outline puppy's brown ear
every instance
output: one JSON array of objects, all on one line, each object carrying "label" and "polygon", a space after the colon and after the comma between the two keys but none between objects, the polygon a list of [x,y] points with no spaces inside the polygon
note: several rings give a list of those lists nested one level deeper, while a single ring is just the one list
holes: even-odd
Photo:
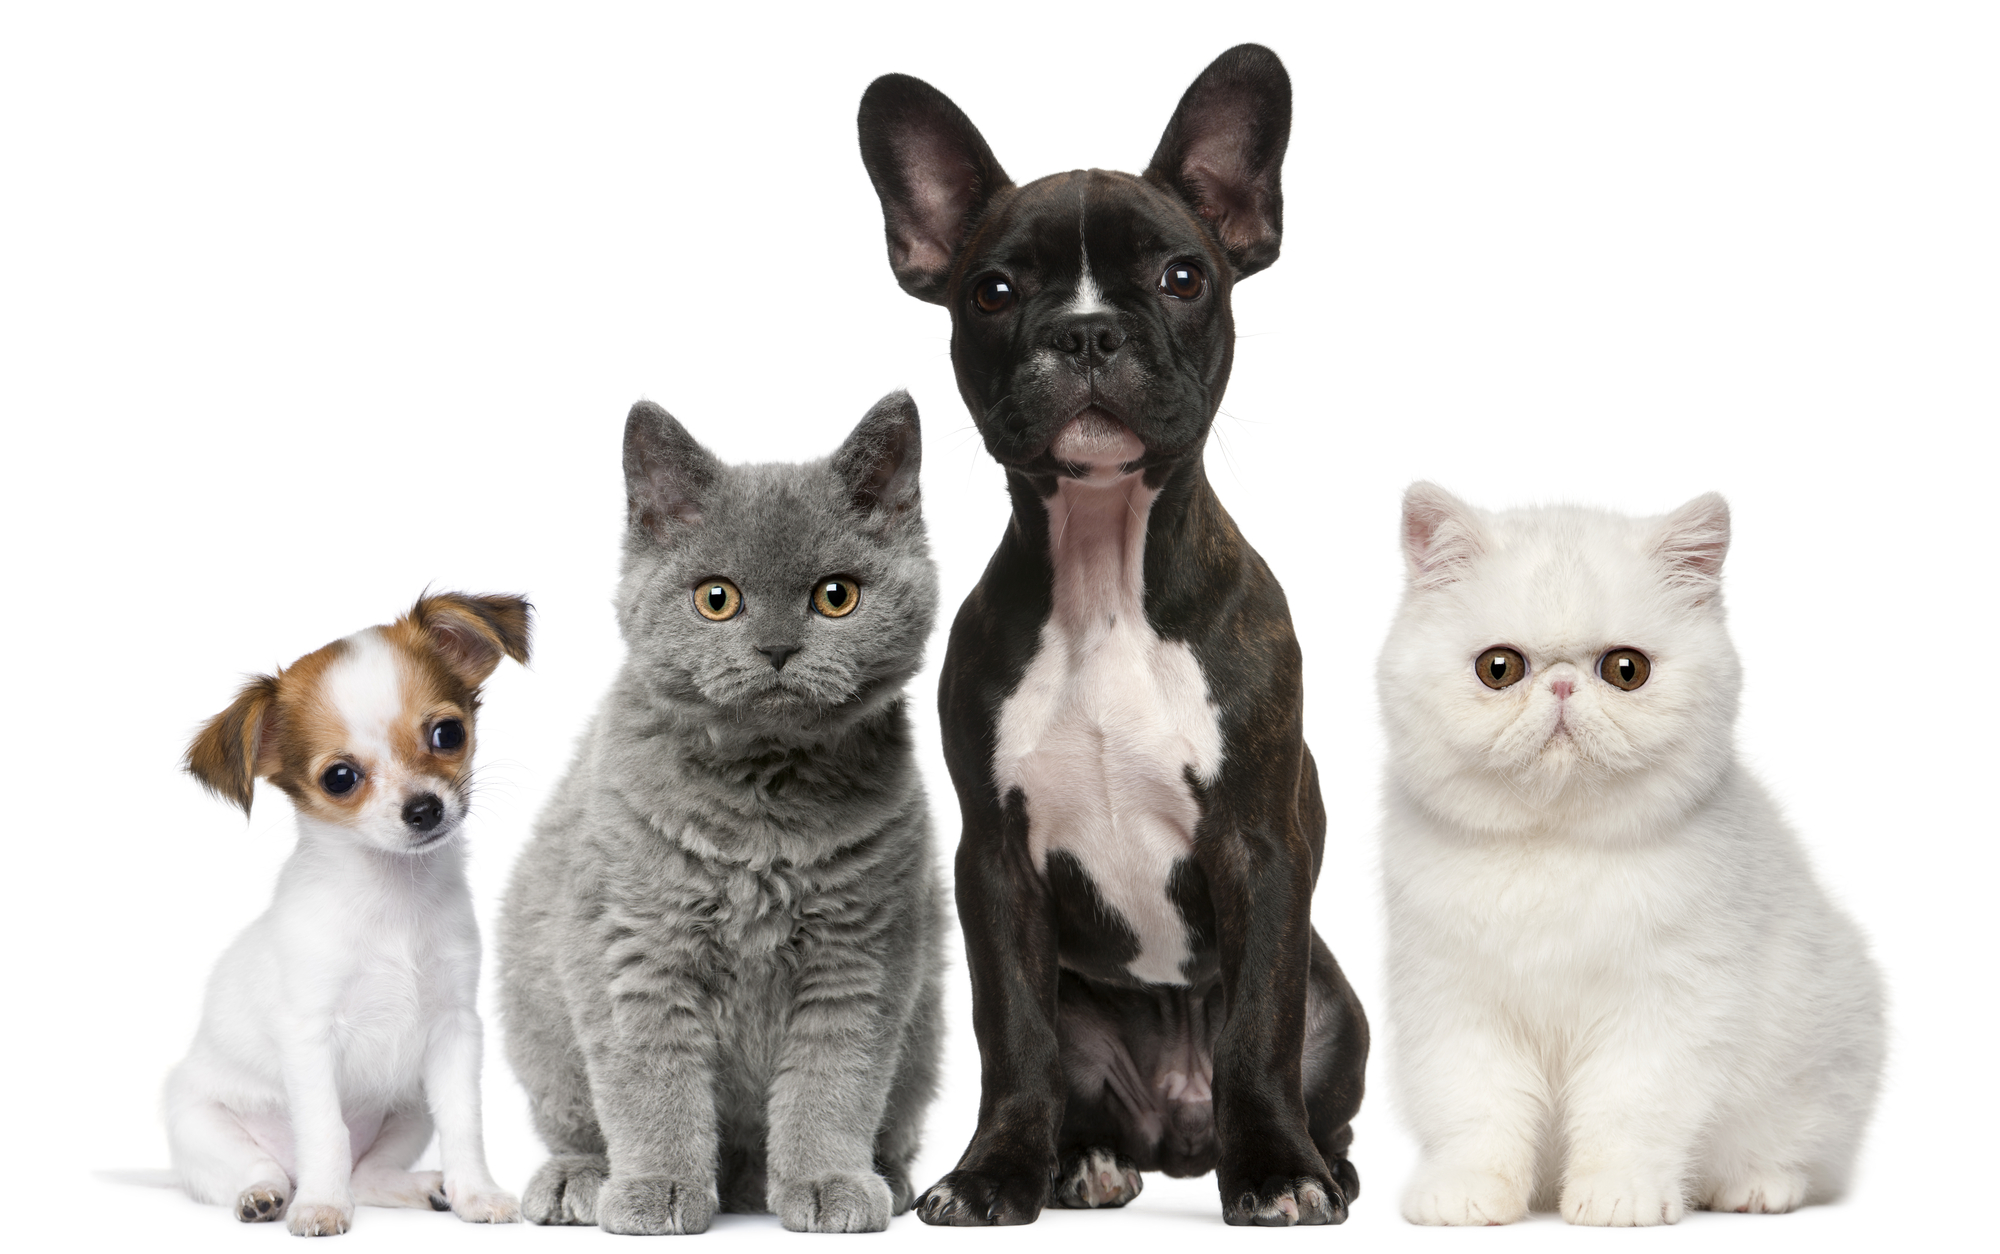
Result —
[{"label": "puppy's brown ear", "polygon": [[504,655],[524,664],[528,661],[533,606],[525,599],[517,596],[446,593],[420,597],[408,618],[429,640],[454,674],[468,686],[477,687],[489,677]]},{"label": "puppy's brown ear", "polygon": [[269,676],[256,676],[244,686],[230,706],[210,720],[191,743],[184,757],[184,768],[212,793],[250,813],[256,777],[274,773],[280,765],[276,749],[275,725],[277,713],[278,680]]},{"label": "puppy's brown ear", "polygon": [[1189,86],[1161,139],[1144,177],[1175,189],[1214,232],[1240,279],[1267,267],[1278,257],[1282,232],[1281,166],[1288,144],[1292,105],[1290,78],[1276,55],[1261,45],[1241,44],[1223,53]]}]

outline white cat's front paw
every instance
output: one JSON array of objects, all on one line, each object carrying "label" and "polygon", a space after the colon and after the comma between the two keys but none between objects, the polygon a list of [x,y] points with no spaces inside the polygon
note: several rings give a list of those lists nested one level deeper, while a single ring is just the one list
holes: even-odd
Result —
[{"label": "white cat's front paw", "polygon": [[1568,1223],[1586,1226],[1652,1226],[1677,1223],[1686,1211],[1679,1180],[1673,1178],[1636,1173],[1609,1171],[1571,1178],[1564,1186],[1559,1211]]},{"label": "white cat's front paw", "polygon": [[1788,1213],[1804,1203],[1808,1181],[1802,1172],[1771,1171],[1748,1174],[1726,1182],[1716,1188],[1707,1200],[1709,1210],[1742,1213]]},{"label": "white cat's front paw", "polygon": [[837,1174],[814,1180],[776,1182],[771,1189],[771,1203],[786,1230],[799,1232],[846,1233],[875,1232],[886,1230],[894,1201],[888,1183],[872,1172],[863,1174]]},{"label": "white cat's front paw", "polygon": [[1423,1225],[1481,1226],[1509,1224],[1526,1216],[1528,1204],[1528,1188],[1497,1173],[1475,1169],[1453,1168],[1424,1164],[1406,1190],[1402,1204],[1402,1214],[1409,1223]]}]

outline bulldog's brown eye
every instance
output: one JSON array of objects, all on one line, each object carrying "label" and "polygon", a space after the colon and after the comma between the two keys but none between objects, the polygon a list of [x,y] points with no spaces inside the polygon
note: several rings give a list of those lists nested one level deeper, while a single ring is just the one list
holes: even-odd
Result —
[{"label": "bulldog's brown eye", "polygon": [[703,617],[712,621],[723,621],[734,617],[741,609],[741,594],[735,585],[726,579],[710,579],[697,586],[694,592],[694,603],[697,610]]},{"label": "bulldog's brown eye", "polygon": [[1634,649],[1618,648],[1607,652],[1599,663],[1599,675],[1607,682],[1618,688],[1629,691],[1646,684],[1650,674],[1650,663],[1646,655]]},{"label": "bulldog's brown eye", "polygon": [[1166,294],[1181,300],[1192,300],[1201,294],[1205,286],[1205,275],[1194,263],[1182,261],[1169,265],[1160,279],[1160,287]]},{"label": "bulldog's brown eye", "polygon": [[1499,689],[1514,685],[1527,675],[1527,665],[1522,655],[1514,649],[1505,647],[1493,647],[1482,653],[1476,661],[1475,668],[1479,678],[1488,688]]},{"label": "bulldog's brown eye", "polygon": [[1016,298],[1016,292],[1010,281],[1004,275],[992,274],[979,279],[974,285],[973,300],[975,306],[981,313],[994,314],[1003,311],[1012,305]]},{"label": "bulldog's brown eye", "polygon": [[820,614],[832,618],[840,618],[851,614],[858,606],[859,586],[857,581],[843,577],[824,580],[814,589],[813,606]]}]

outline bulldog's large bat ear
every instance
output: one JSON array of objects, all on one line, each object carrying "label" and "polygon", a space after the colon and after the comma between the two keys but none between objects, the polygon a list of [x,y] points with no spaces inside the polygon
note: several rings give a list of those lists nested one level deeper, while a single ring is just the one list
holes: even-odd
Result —
[{"label": "bulldog's large bat ear", "polygon": [[1175,189],[1213,230],[1240,279],[1264,268],[1278,257],[1282,230],[1281,166],[1287,148],[1291,118],[1291,84],[1279,57],[1262,45],[1240,44],[1221,55],[1188,87],[1145,173],[1148,179]]},{"label": "bulldog's large bat ear", "polygon": [[858,118],[861,155],[883,207],[890,265],[902,288],[915,297],[942,304],[952,261],[973,222],[995,193],[1012,184],[981,136],[963,112],[937,89],[914,77],[894,73],[874,80],[862,97]]},{"label": "bulldog's large bat ear", "polygon": [[703,521],[703,499],[719,474],[720,463],[665,410],[649,401],[640,401],[629,412],[624,435],[624,465],[630,526],[663,542],[672,542]]},{"label": "bulldog's large bat ear", "polygon": [[921,432],[916,404],[905,390],[886,395],[868,412],[833,457],[833,465],[848,488],[855,511],[884,529],[906,514],[914,514],[920,507]]}]

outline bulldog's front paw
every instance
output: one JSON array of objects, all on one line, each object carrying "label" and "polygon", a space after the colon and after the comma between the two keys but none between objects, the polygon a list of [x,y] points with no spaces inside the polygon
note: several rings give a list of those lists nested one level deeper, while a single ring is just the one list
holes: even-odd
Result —
[{"label": "bulldog's front paw", "polygon": [[529,1222],[539,1225],[596,1225],[598,1199],[608,1172],[607,1159],[602,1155],[563,1154],[553,1156],[533,1174],[522,1196],[521,1210]]},{"label": "bulldog's front paw", "polygon": [[294,1200],[289,1209],[287,1217],[287,1229],[295,1236],[309,1237],[341,1235],[350,1229],[353,1213],[353,1203],[332,1200],[317,1201],[301,1197]]},{"label": "bulldog's front paw", "polygon": [[1256,1185],[1242,1188],[1224,1196],[1224,1220],[1231,1225],[1279,1226],[1339,1224],[1347,1218],[1346,1198],[1331,1181],[1308,1175],[1292,1177],[1271,1177]]},{"label": "bulldog's front paw", "polygon": [[1662,1175],[1639,1172],[1606,1171],[1573,1178],[1564,1185],[1559,1207],[1562,1217],[1572,1224],[1588,1226],[1653,1226],[1676,1223],[1683,1217],[1684,1205],[1679,1180]]},{"label": "bulldog's front paw", "polygon": [[240,1193],[235,1203],[238,1219],[245,1223],[274,1221],[282,1216],[289,1196],[289,1184],[285,1182],[265,1182],[251,1186]]},{"label": "bulldog's front paw", "polygon": [[717,1199],[713,1180],[684,1180],[651,1176],[623,1177],[613,1174],[605,1183],[597,1201],[597,1225],[607,1232],[636,1235],[700,1234],[708,1229],[716,1209]]},{"label": "bulldog's front paw", "polygon": [[927,1224],[953,1226],[1017,1225],[1035,1222],[1048,1199],[1050,1190],[1050,1171],[1046,1166],[1036,1170],[998,1172],[954,1170],[924,1192],[915,1205],[920,1219]]},{"label": "bulldog's front paw", "polygon": [[878,1232],[887,1229],[894,1201],[890,1186],[873,1172],[862,1174],[837,1174],[815,1180],[778,1182],[771,1190],[771,1203],[786,1230],[797,1232],[845,1233]]},{"label": "bulldog's front paw", "polygon": [[1491,1171],[1440,1166],[1427,1163],[1420,1167],[1407,1190],[1402,1203],[1402,1216],[1411,1224],[1439,1226],[1487,1226],[1513,1223],[1527,1215],[1528,1189]]}]

